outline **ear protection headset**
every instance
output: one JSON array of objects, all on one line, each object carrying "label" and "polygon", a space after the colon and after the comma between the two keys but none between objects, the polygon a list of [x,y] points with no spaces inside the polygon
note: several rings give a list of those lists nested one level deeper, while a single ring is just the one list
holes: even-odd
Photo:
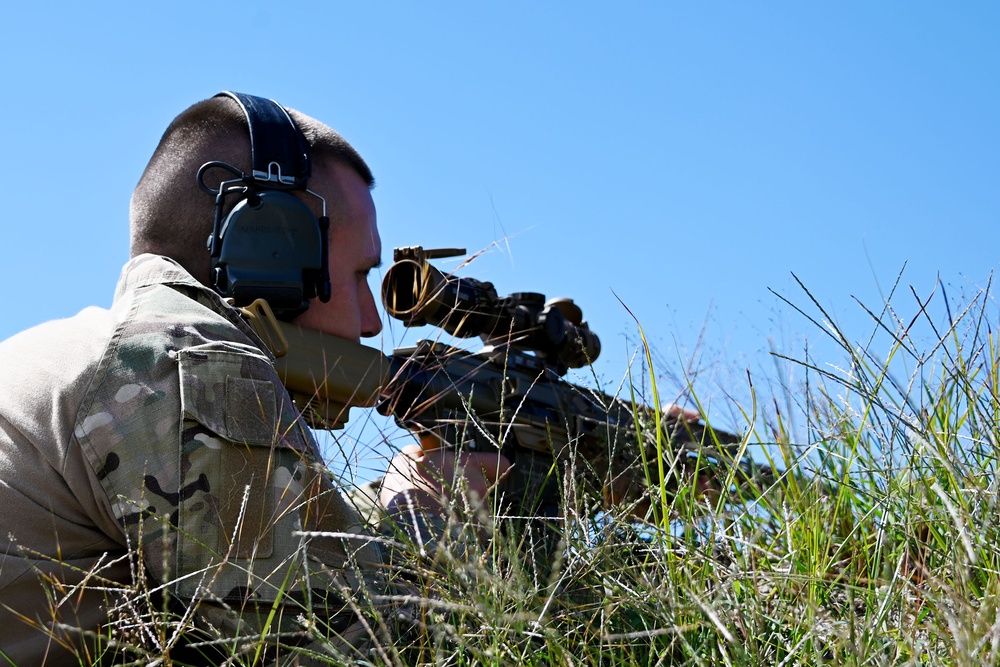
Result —
[{"label": "ear protection headset", "polygon": [[[232,298],[237,306],[244,306],[264,298],[279,319],[290,320],[307,310],[311,298],[329,301],[331,292],[328,263],[329,251],[328,245],[329,221],[324,198],[306,188],[311,172],[309,149],[306,139],[285,108],[270,99],[226,91],[216,95],[234,100],[244,112],[249,126],[252,171],[248,175],[226,162],[212,161],[202,165],[197,174],[198,186],[216,198],[215,218],[208,246],[210,252],[212,287],[222,296]],[[220,167],[236,177],[223,181],[215,191],[204,183],[205,172]],[[297,191],[314,195],[322,204],[322,216],[317,219],[303,201],[291,193]],[[239,198],[234,207],[223,217],[227,198],[233,196]]]}]

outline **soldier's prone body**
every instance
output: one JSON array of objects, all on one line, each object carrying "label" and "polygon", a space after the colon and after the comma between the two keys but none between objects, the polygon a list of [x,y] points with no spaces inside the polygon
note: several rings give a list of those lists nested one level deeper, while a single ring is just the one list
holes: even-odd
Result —
[{"label": "soldier's prone body", "polygon": [[[382,325],[367,279],[382,257],[371,190],[375,180],[363,159],[340,135],[311,117],[247,95],[225,94],[195,104],[176,118],[162,137],[132,196],[130,219],[132,259],[124,266],[111,309],[89,308],[68,319],[42,324],[0,343],[0,655],[13,665],[78,664],[115,655],[113,638],[139,629],[144,615],[169,609],[190,628],[202,628],[205,637],[280,636],[285,645],[317,643],[361,655],[392,623],[385,595],[391,574],[383,569],[381,552],[324,467],[315,439],[275,374],[271,352],[224,297],[243,301],[261,291],[284,320],[351,341],[378,335]],[[411,448],[390,470],[383,498],[436,488],[420,463],[424,454]],[[252,217],[273,195],[291,233],[273,233]],[[496,474],[495,456],[492,464],[475,465],[471,488],[484,487]],[[281,274],[298,261],[305,266],[297,277]],[[167,631],[145,642],[178,642]],[[249,240],[230,242],[241,225]],[[267,265],[272,248],[277,268]],[[244,219],[231,215],[242,205]]]}]

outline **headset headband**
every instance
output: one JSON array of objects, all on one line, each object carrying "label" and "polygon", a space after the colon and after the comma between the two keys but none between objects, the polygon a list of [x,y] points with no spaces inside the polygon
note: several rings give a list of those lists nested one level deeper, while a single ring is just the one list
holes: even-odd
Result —
[{"label": "headset headband", "polygon": [[[304,136],[285,108],[270,99],[228,91],[223,91],[215,97],[229,97],[238,103],[247,120],[250,134],[252,175],[254,179],[291,188],[304,187],[311,174],[308,144]],[[289,128],[294,136],[294,141],[290,141]]]}]

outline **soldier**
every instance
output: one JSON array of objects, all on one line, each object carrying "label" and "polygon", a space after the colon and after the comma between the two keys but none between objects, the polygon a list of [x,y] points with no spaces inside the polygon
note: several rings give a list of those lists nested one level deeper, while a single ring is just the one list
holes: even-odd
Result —
[{"label": "soldier", "polygon": [[[281,318],[352,341],[377,335],[382,327],[367,277],[380,262],[381,246],[371,192],[375,179],[362,158],[340,135],[311,117],[247,95],[225,94],[194,104],[169,125],[134,191],[130,214],[132,259],[124,266],[111,309],[88,308],[72,318],[42,324],[0,343],[0,499],[5,545],[0,556],[0,654],[15,664],[80,664],[119,651],[106,638],[169,652],[196,626],[202,638],[229,637],[223,656],[259,636],[280,637],[284,646],[336,647],[360,657],[368,647],[392,639],[379,634],[393,625],[385,594],[392,574],[383,570],[380,551],[323,466],[314,438],[279,382],[270,352],[223,295],[243,298],[238,286],[259,280]],[[400,498],[433,496],[441,491],[420,448],[410,448],[390,466],[382,503],[397,504]],[[236,228],[234,209],[249,217],[273,204],[293,221],[280,230],[252,223],[248,251],[264,268],[240,272],[240,248],[225,250],[227,223]],[[287,251],[308,256],[291,296],[267,264],[289,238],[316,233],[317,242]],[[434,464],[448,470],[469,465],[469,487],[482,493],[498,474],[496,457],[469,460],[439,451]],[[257,164],[266,150],[277,151],[281,158]],[[271,659],[288,657],[271,647]]]}]

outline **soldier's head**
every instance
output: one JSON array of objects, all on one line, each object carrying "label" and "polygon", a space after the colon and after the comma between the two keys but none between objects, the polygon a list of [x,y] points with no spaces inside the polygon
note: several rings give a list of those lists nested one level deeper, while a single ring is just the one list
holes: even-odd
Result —
[{"label": "soldier's head", "polygon": [[[251,171],[250,137],[246,117],[235,100],[227,97],[214,97],[191,106],[174,120],[163,135],[132,196],[130,211],[131,256],[149,252],[173,258],[204,285],[210,283],[211,259],[207,244],[215,216],[215,199],[200,188],[196,178],[200,166],[211,161],[224,162],[247,174]],[[326,211],[330,219],[329,266],[332,291],[329,303],[312,298],[309,309],[295,320],[302,325],[351,340],[376,335],[382,327],[367,280],[368,272],[380,263],[381,245],[377,229],[375,208],[370,192],[375,183],[371,171],[356,150],[331,128],[301,112],[287,110],[309,144],[313,172],[307,187],[326,200]],[[205,172],[205,184],[214,189],[230,175],[221,169]],[[320,200],[303,192],[294,192],[318,217],[321,213]],[[235,199],[225,205],[231,209]]]}]

